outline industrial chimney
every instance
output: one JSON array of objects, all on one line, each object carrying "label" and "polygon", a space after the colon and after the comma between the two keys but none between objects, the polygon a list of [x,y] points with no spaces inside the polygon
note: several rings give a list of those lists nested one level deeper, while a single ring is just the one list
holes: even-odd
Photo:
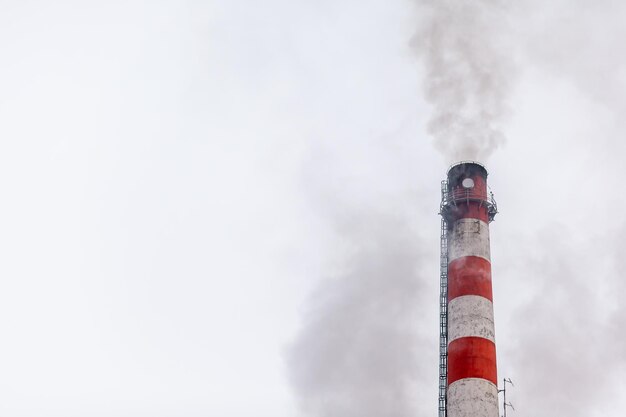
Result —
[{"label": "industrial chimney", "polygon": [[474,162],[461,162],[452,166],[448,171],[446,180],[442,181],[442,199],[440,209],[442,220],[441,247],[439,398],[439,417],[498,417],[499,412],[498,403],[496,356],[491,275],[489,225],[497,212],[497,206],[487,186],[487,170],[481,164]]}]

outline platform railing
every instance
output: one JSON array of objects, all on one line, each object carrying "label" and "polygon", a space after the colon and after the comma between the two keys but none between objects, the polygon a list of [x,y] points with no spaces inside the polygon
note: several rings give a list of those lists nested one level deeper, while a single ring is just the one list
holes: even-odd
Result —
[{"label": "platform railing", "polygon": [[455,189],[453,190],[442,191],[442,199],[440,207],[440,214],[444,215],[452,208],[464,203],[474,202],[478,202],[486,207],[489,217],[489,221],[492,222],[497,212],[497,204],[491,190],[486,193],[479,193],[472,189]]}]

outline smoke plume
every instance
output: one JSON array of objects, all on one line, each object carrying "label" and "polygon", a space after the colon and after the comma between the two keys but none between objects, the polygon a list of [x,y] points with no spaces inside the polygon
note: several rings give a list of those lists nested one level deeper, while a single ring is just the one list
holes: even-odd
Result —
[{"label": "smoke plume", "polygon": [[420,390],[414,387],[423,372],[422,366],[435,370],[430,364],[419,362],[417,352],[424,350],[424,345],[431,345],[432,341],[418,335],[423,283],[418,274],[418,265],[423,245],[413,229],[402,216],[385,214],[367,209],[355,218],[341,221],[337,225],[340,235],[351,249],[342,266],[343,272],[327,280],[312,296],[302,329],[289,352],[288,362],[291,382],[303,411],[308,415],[320,417],[407,417],[416,415]]},{"label": "smoke plume", "polygon": [[465,1],[461,0],[419,0],[419,13],[423,20],[414,43],[423,62],[425,72],[424,79],[425,98],[433,105],[433,113],[428,123],[428,130],[435,140],[435,146],[450,162],[464,159],[485,160],[499,146],[504,143],[503,122],[507,112],[507,101],[510,91],[514,68],[510,45],[507,41],[510,27],[509,8],[506,2],[498,0]]},{"label": "smoke plume", "polygon": [[[499,381],[508,376],[516,383],[507,394],[518,415],[580,417],[618,415],[625,406],[623,376],[626,369],[626,310],[623,306],[626,236],[623,184],[626,177],[623,161],[626,102],[626,54],[622,54],[626,6],[611,1],[583,2],[524,0],[513,7],[500,1],[419,1],[421,22],[415,42],[425,69],[425,90],[434,110],[429,126],[437,146],[448,159],[487,158],[504,140],[503,128],[513,79],[520,68],[522,88],[510,100],[516,110],[508,147],[489,163],[494,189],[502,210],[491,230]],[[423,212],[426,224],[411,228],[406,215],[384,216],[380,212],[395,213],[395,208],[374,211],[370,206],[349,222],[332,214],[328,220],[352,249],[351,256],[339,256],[342,272],[327,280],[311,299],[305,323],[289,355],[291,382],[305,410],[317,417],[436,415],[436,292],[423,289],[438,279],[436,271],[417,273],[423,265],[437,264],[437,240],[417,237],[437,224],[434,210]],[[439,179],[440,169],[425,162],[423,174],[411,177],[420,189]],[[413,326],[434,326],[427,339],[408,324],[419,314]],[[345,151],[346,166],[354,165],[354,148]],[[398,181],[388,169],[380,182]],[[419,191],[419,195],[437,205],[437,197]],[[366,166],[377,163],[380,153],[370,155]],[[430,147],[420,143],[422,154],[428,154]]]}]

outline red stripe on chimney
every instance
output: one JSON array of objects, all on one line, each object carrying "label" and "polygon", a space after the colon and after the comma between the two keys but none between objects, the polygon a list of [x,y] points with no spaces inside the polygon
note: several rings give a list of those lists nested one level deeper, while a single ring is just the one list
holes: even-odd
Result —
[{"label": "red stripe on chimney", "polygon": [[482,257],[472,256],[466,256],[454,260],[448,264],[448,299],[449,301],[457,297],[465,295],[476,295],[481,296],[493,301],[492,293],[491,270],[491,263]]},{"label": "red stripe on chimney", "polygon": [[448,385],[458,380],[466,378],[481,378],[489,381],[497,385],[496,351],[494,343],[487,339],[479,337],[464,337],[455,340],[450,343],[448,347]]}]

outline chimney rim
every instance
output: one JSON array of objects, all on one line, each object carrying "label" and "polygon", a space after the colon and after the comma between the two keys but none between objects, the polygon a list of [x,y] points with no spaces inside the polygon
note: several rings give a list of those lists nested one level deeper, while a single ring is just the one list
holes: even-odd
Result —
[{"label": "chimney rim", "polygon": [[469,160],[463,160],[458,162],[457,162],[449,166],[447,173],[448,174],[455,168],[462,165],[476,165],[483,169],[484,171],[488,173],[486,167],[481,163],[477,161]]}]

